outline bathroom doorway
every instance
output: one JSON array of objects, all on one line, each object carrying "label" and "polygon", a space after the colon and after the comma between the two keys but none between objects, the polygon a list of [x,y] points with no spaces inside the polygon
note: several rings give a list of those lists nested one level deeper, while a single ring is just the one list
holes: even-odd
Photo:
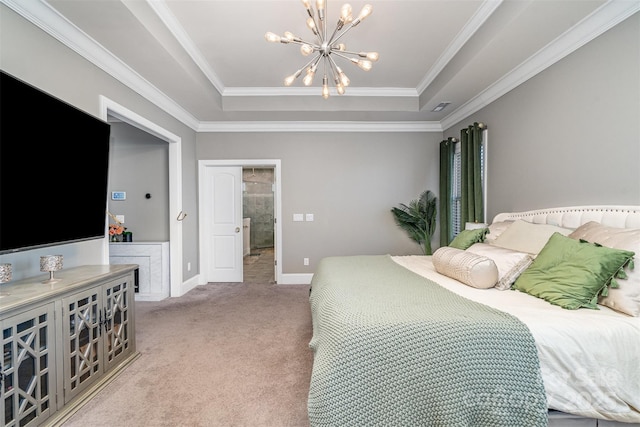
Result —
[{"label": "bathroom doorway", "polygon": [[242,179],[243,209],[243,231],[244,235],[243,252],[243,282],[250,283],[275,283],[274,271],[275,249],[275,167],[243,167]]}]

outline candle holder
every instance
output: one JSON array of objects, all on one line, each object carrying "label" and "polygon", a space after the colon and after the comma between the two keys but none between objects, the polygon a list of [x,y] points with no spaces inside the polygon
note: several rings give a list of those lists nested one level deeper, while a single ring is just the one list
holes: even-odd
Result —
[{"label": "candle holder", "polygon": [[54,272],[62,269],[63,263],[63,255],[47,255],[40,257],[40,271],[47,272],[51,273],[49,279],[42,282],[43,283],[54,283],[60,280],[54,278]]},{"label": "candle holder", "polygon": [[[3,263],[5,264],[0,264],[0,284],[8,282],[12,280],[12,264],[8,263]],[[4,296],[8,296],[8,294],[0,291],[0,297]]]}]

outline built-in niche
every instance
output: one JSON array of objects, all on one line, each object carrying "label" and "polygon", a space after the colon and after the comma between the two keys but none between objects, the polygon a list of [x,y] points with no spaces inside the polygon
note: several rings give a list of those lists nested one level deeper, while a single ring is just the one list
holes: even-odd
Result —
[{"label": "built-in niche", "polygon": [[[168,144],[156,137],[129,124],[110,118],[111,130],[110,161],[109,169],[108,200],[109,211],[115,215],[123,215],[125,219],[124,226],[132,233],[132,239],[136,242],[149,241],[153,242],[169,241],[169,209]],[[126,198],[122,200],[112,200],[112,191],[125,193]]]},{"label": "built-in niche", "polygon": [[269,248],[274,246],[274,168],[243,168],[243,218],[250,218],[250,238],[249,242],[251,250]]}]

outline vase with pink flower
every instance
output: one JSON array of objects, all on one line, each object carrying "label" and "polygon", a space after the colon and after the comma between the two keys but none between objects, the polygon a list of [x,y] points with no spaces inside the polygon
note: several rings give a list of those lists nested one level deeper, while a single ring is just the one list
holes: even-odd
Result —
[{"label": "vase with pink flower", "polygon": [[122,240],[123,234],[126,229],[125,227],[124,227],[120,224],[109,224],[109,231],[110,241],[113,242],[121,242]]}]

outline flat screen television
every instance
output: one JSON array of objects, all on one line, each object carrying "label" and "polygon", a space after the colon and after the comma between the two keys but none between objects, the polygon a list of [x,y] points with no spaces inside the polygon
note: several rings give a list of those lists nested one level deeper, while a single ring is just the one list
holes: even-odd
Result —
[{"label": "flat screen television", "polygon": [[107,198],[110,125],[103,121],[0,70],[0,254],[9,253],[38,248],[105,237]]}]

